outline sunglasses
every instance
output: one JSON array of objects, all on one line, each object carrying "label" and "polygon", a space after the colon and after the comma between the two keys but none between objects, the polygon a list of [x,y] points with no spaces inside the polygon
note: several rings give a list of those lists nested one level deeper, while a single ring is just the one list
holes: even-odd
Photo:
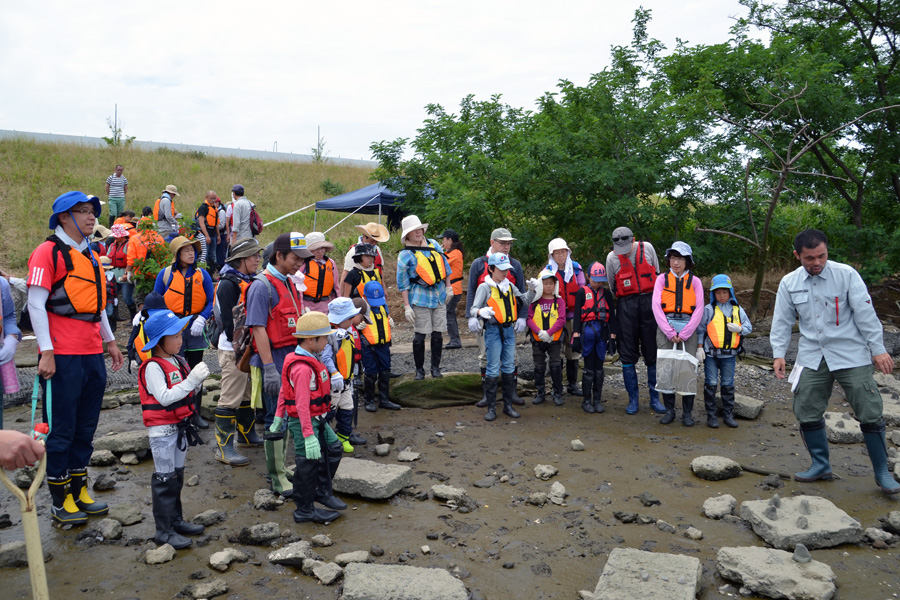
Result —
[{"label": "sunglasses", "polygon": [[614,237],[613,236],[612,241],[617,242],[623,241],[622,242],[632,239],[632,236],[623,236],[621,237]]}]

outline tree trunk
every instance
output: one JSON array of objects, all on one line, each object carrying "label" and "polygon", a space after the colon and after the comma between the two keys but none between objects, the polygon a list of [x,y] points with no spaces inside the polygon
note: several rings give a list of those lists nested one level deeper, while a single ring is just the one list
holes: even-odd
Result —
[{"label": "tree trunk", "polygon": [[772,218],[781,193],[784,188],[791,167],[787,164],[783,164],[782,169],[779,175],[779,179],[773,191],[769,208],[767,212],[758,254],[758,263],[750,309],[748,316],[752,322],[757,314],[761,292],[762,291],[767,264],[767,241]]}]

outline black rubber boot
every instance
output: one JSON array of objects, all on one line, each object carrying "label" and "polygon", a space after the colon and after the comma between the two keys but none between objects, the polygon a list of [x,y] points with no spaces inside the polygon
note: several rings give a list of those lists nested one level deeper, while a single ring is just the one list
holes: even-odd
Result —
[{"label": "black rubber boot", "polygon": [[498,383],[498,378],[485,376],[483,384],[483,391],[486,403],[487,412],[485,413],[484,418],[487,421],[494,421],[496,418],[496,398]]},{"label": "black rubber boot", "polygon": [[567,386],[567,393],[574,396],[582,396],[582,390],[579,388],[577,380],[578,375],[579,363],[578,359],[566,360],[566,372],[568,385]]},{"label": "black rubber boot", "polygon": [[155,542],[160,545],[167,544],[178,550],[192,546],[192,541],[175,532],[174,527],[176,508],[176,498],[178,482],[175,472],[163,474],[157,472],[152,475],[151,480],[152,509],[156,527]]},{"label": "black rubber boot", "polygon": [[375,391],[379,375],[367,372],[364,374],[363,385],[363,391],[365,403],[365,410],[368,412],[376,412],[378,408],[375,397]]},{"label": "black rubber boot", "polygon": [[521,416],[513,407],[513,395],[517,384],[515,376],[513,373],[501,373],[501,379],[503,406],[503,413],[508,416],[515,419]]},{"label": "black rubber boot", "polygon": [[177,488],[175,514],[173,525],[175,532],[184,535],[199,535],[203,533],[206,528],[202,525],[188,522],[184,520],[181,496],[183,490],[185,478],[185,467],[175,468],[176,478],[178,483]]},{"label": "black rubber boot", "polygon": [[812,462],[811,467],[805,471],[794,474],[794,480],[801,482],[813,482],[819,480],[831,480],[833,476],[829,458],[829,451],[826,427],[824,418],[817,422],[800,424],[801,437],[810,455]]},{"label": "black rubber boot", "polygon": [[594,408],[592,398],[594,375],[593,371],[585,369],[582,373],[582,390],[583,394],[582,409],[585,413],[592,414],[596,412]]},{"label": "black rubber boot", "polygon": [[338,469],[343,453],[343,448],[340,442],[329,445],[322,445],[323,453],[322,460],[318,461],[318,471],[317,469],[318,481],[314,500],[332,510],[345,510],[349,505],[334,496],[333,491],[332,482],[335,474]]},{"label": "black rubber boot", "polygon": [[735,391],[734,385],[727,387],[723,386],[721,388],[721,396],[723,408],[723,421],[726,426],[733,428],[739,427],[734,417]]},{"label": "black rubber boot", "polygon": [[664,415],[660,419],[659,423],[663,425],[667,425],[671,423],[675,420],[675,394],[668,394],[664,393],[661,394],[666,411]]},{"label": "black rubber boot", "polygon": [[515,405],[524,405],[525,401],[519,397],[517,393],[518,385],[518,367],[517,364],[514,368],[513,374],[514,380],[516,384],[513,388],[513,394],[512,403]]},{"label": "black rubber boot", "polygon": [[202,398],[205,393],[205,388],[201,387],[200,393],[196,394],[194,402],[196,411],[192,418],[192,422],[198,429],[209,429],[209,422],[204,419],[201,415]]},{"label": "black rubber boot", "polygon": [[425,378],[424,364],[425,358],[425,334],[415,333],[412,344],[413,356],[415,368],[415,380],[421,380]]},{"label": "black rubber boot", "polygon": [[430,348],[431,352],[431,376],[434,378],[439,378],[443,377],[440,368],[440,364],[442,356],[443,346],[442,334],[439,332],[432,332]]},{"label": "black rubber boot", "polygon": [[214,412],[216,444],[217,446],[215,455],[215,459],[220,462],[233,466],[245,466],[249,464],[250,460],[236,451],[234,447],[234,441],[237,417],[236,418],[237,409],[232,409],[217,407]]},{"label": "black rubber boot", "polygon": [[605,408],[601,398],[604,379],[605,375],[603,367],[594,371],[594,380],[593,384],[594,388],[593,393],[593,404],[595,413],[605,413]]},{"label": "black rubber boot", "polygon": [[70,486],[70,492],[78,509],[89,516],[99,516],[108,514],[109,508],[106,503],[94,501],[90,496],[87,483],[87,471],[85,467],[80,469],[69,470],[69,475],[71,479]]},{"label": "black rubber boot", "polygon": [[390,376],[389,372],[383,372],[378,375],[377,385],[379,392],[381,398],[377,407],[388,410],[400,410],[401,406],[391,401],[389,396],[390,384]]},{"label": "black rubber boot", "polygon": [[326,510],[315,507],[314,502],[316,494],[319,469],[319,461],[313,461],[297,455],[294,460],[296,465],[293,480],[293,497],[296,507],[293,516],[295,523],[309,522],[322,523],[328,523],[340,517],[340,513],[332,510]]},{"label": "black rubber boot", "polygon": [[686,395],[682,397],[682,405],[683,409],[682,420],[683,425],[687,427],[693,427],[695,423],[692,417],[692,412],[695,396],[693,395]]},{"label": "black rubber boot", "polygon": [[563,406],[564,402],[562,394],[563,390],[562,381],[562,367],[560,363],[551,364],[549,368],[552,387],[551,397],[555,406]]},{"label": "black rubber boot", "polygon": [[533,377],[536,390],[536,394],[532,401],[534,405],[542,404],[546,398],[546,376],[544,368],[538,368],[536,364]]},{"label": "black rubber boot", "polygon": [[543,403],[546,399],[546,390],[543,384],[542,386],[536,387],[536,392],[535,396],[531,402],[535,405],[539,405]]},{"label": "black rubber boot", "polygon": [[[482,399],[476,403],[476,407],[482,408],[486,408],[488,406],[488,402],[485,395],[483,394]],[[481,366],[480,370],[482,385],[483,392],[484,392],[484,385],[486,374],[486,368]]]},{"label": "black rubber boot", "polygon": [[[713,428],[718,428],[719,426],[718,420],[716,414],[717,409],[716,398],[716,386],[704,385],[704,404],[706,412],[706,422],[708,427]],[[723,389],[723,409],[724,407],[724,387]]]},{"label": "black rubber boot", "polygon": [[250,401],[243,401],[240,405],[236,412],[236,441],[238,445],[249,447],[262,447],[264,442],[263,438],[259,436],[255,429],[256,420],[254,411],[251,407]]},{"label": "black rubber boot", "polygon": [[48,485],[52,500],[51,512],[52,520],[61,525],[83,525],[88,521],[88,516],[78,508],[70,491],[70,484],[71,478],[67,475],[62,477],[47,477]]}]

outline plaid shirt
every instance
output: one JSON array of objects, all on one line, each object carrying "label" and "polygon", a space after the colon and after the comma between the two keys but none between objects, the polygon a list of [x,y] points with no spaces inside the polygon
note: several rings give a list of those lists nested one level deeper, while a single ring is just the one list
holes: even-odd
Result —
[{"label": "plaid shirt", "polygon": [[[397,268],[397,285],[399,291],[408,291],[409,305],[433,309],[445,304],[446,298],[446,281],[442,281],[430,286],[425,286],[411,281],[416,275],[416,259],[413,251],[404,249],[399,253]],[[427,239],[428,245],[439,252],[444,263],[447,277],[449,277],[452,271],[439,243],[433,239]]]}]

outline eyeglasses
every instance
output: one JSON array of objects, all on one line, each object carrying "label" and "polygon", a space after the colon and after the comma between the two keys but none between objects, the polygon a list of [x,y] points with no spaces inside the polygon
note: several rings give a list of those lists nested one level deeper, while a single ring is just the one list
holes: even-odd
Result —
[{"label": "eyeglasses", "polygon": [[494,240],[494,242],[498,244],[499,245],[506,246],[510,246],[514,243],[512,241]]},{"label": "eyeglasses", "polygon": [[623,236],[621,237],[613,237],[612,240],[614,242],[623,242],[632,239],[632,236]]},{"label": "eyeglasses", "polygon": [[90,207],[86,207],[76,210],[70,210],[69,212],[71,213],[84,215],[88,214],[92,214],[95,218],[100,216],[100,212]]}]

